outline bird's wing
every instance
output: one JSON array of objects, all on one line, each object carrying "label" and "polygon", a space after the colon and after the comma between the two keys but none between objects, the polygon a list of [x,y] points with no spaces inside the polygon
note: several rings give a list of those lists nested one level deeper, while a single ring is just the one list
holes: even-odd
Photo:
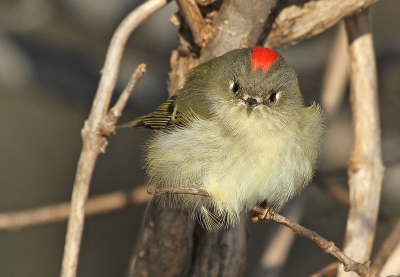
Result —
[{"label": "bird's wing", "polygon": [[177,126],[184,126],[184,118],[179,111],[175,101],[176,97],[172,95],[172,97],[158,107],[154,112],[140,117],[133,121],[123,125],[121,127],[143,128],[154,129],[162,129],[171,128]]}]

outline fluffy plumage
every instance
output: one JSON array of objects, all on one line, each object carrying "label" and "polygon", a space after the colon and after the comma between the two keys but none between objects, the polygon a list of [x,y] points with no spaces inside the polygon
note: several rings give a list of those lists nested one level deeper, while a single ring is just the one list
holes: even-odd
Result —
[{"label": "fluffy plumage", "polygon": [[236,224],[241,210],[266,201],[269,205],[278,210],[292,197],[303,189],[312,177],[315,163],[319,151],[323,125],[323,120],[319,106],[314,104],[306,108],[298,86],[296,74],[275,51],[259,47],[234,50],[200,65],[190,71],[183,88],[153,113],[139,118],[130,124],[133,128],[144,127],[156,130],[146,145],[145,165],[149,183],[154,184],[158,187],[182,187],[201,188],[206,190],[213,196],[208,198],[190,195],[174,195],[159,197],[161,201],[187,208],[191,213],[206,229],[211,231]]}]

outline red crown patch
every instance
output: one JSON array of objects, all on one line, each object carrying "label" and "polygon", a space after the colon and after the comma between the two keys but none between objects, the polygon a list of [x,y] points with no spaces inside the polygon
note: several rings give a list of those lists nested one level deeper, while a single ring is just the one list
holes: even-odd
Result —
[{"label": "red crown patch", "polygon": [[261,70],[265,73],[271,65],[279,56],[279,54],[275,51],[268,48],[264,48],[260,46],[254,46],[251,60],[252,64],[252,69],[255,70]]}]

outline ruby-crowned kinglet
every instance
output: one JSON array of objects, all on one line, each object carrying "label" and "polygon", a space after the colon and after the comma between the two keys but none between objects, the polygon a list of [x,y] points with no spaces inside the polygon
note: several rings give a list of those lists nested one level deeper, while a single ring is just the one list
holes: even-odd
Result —
[{"label": "ruby-crowned kinglet", "polygon": [[323,129],[323,119],[319,106],[315,104],[305,108],[295,72],[278,53],[267,48],[257,47],[234,50],[197,66],[190,71],[182,88],[154,112],[125,125],[135,128],[143,127],[156,130],[145,146],[146,151],[145,166],[149,183],[159,187],[199,188],[206,190],[212,197],[176,194],[159,198],[188,209],[191,213],[207,230],[212,231],[238,223],[240,210],[262,203],[266,203],[277,211],[293,196],[301,191],[312,177],[317,156],[319,151]]}]

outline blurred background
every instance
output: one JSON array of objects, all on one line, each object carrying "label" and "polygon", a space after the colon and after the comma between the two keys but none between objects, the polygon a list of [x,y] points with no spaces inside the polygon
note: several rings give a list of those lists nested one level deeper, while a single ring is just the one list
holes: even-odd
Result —
[{"label": "blurred background", "polygon": [[[88,116],[93,98],[96,91],[108,44],[115,29],[126,15],[144,1],[122,0],[0,0],[0,117],[1,121],[0,144],[0,213],[29,209],[70,200],[76,167],[82,145],[80,131]],[[375,47],[379,78],[379,95],[381,119],[383,156],[386,167],[380,211],[389,215],[400,216],[400,72],[400,0],[380,1],[371,8]],[[121,92],[131,74],[139,63],[147,63],[147,72],[135,89],[119,123],[124,123],[152,110],[168,98],[167,85],[170,53],[177,43],[177,27],[169,23],[169,18],[177,9],[176,3],[171,3],[148,20],[134,32],[126,48],[115,96]],[[341,246],[345,227],[348,208],[322,190],[318,180],[346,188],[347,177],[346,168],[353,140],[350,108],[347,91],[338,112],[328,123],[316,181],[299,197],[303,211],[299,216],[302,224]],[[141,227],[145,204],[86,218],[77,276],[125,276]],[[58,276],[60,272],[67,221],[12,231],[0,230],[0,276]],[[149,133],[145,131],[120,130],[112,138],[105,154],[99,157],[90,189],[90,196],[121,190],[128,191],[143,184],[144,173],[141,167],[142,144]],[[322,34],[296,45],[279,51],[295,69],[299,76],[299,82],[308,102],[318,99],[328,57],[333,43],[336,26]],[[281,276],[308,276],[334,260],[305,238],[295,237],[293,246]],[[258,267],[266,244],[265,235],[272,224],[256,224],[250,223],[251,244],[248,266],[245,276],[263,276]],[[378,223],[376,246],[380,244],[389,231],[388,224]]]}]

